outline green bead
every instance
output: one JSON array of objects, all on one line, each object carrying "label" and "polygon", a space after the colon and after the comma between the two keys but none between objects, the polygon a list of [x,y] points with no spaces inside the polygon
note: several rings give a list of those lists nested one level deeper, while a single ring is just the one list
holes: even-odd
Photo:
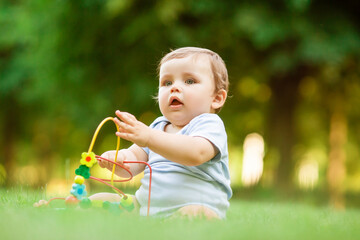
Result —
[{"label": "green bead", "polygon": [[80,165],[79,168],[76,169],[75,172],[76,175],[80,175],[84,177],[85,179],[89,179],[90,175],[90,169],[86,166],[84,165]]},{"label": "green bead", "polygon": [[103,208],[113,213],[121,213],[123,211],[120,207],[120,203],[118,202],[114,202],[104,201],[103,204]]},{"label": "green bead", "polygon": [[92,205],[92,203],[90,199],[88,198],[83,198],[80,202],[79,204],[81,208],[86,209],[90,208]]},{"label": "green bead", "polygon": [[110,208],[111,204],[109,201],[104,201],[102,207],[107,210],[108,209]]}]

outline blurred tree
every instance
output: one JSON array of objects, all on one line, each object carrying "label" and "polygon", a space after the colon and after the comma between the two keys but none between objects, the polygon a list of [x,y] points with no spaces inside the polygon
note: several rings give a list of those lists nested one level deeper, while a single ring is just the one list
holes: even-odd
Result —
[{"label": "blurred tree", "polygon": [[12,175],[14,168],[16,152],[15,145],[16,140],[20,138],[23,128],[24,121],[21,120],[22,116],[26,115],[26,109],[27,101],[22,97],[29,79],[28,63],[26,57],[27,53],[31,48],[31,36],[29,34],[31,26],[25,25],[19,20],[29,20],[27,15],[23,8],[19,7],[7,2],[0,2],[0,24],[2,33],[0,37],[0,75],[1,79],[0,84],[0,106],[2,110],[1,119],[2,126],[1,151],[2,153],[0,163],[4,164],[5,168],[8,172],[7,176],[8,184],[12,179]]},{"label": "blurred tree", "polygon": [[[252,43],[256,54],[262,54],[259,60],[262,70],[266,72],[272,92],[271,110],[268,119],[267,135],[269,146],[279,152],[279,161],[277,173],[277,184],[287,189],[291,186],[295,163],[292,156],[293,147],[296,141],[294,133],[294,114],[298,104],[299,83],[306,77],[315,75],[322,71],[324,65],[341,64],[351,57],[359,58],[360,42],[358,27],[359,23],[357,3],[346,1],[342,3],[340,9],[336,2],[320,1],[294,1],[285,1],[265,2],[254,4],[245,4],[237,10],[237,16],[236,21],[240,31],[245,34]],[[341,100],[335,100],[337,105],[341,105]],[[328,85],[328,81],[323,81],[321,85]],[[343,142],[337,147],[343,148]],[[330,148],[335,147],[331,143]],[[344,83],[339,81],[340,86]],[[344,161],[339,159],[334,161]]]}]

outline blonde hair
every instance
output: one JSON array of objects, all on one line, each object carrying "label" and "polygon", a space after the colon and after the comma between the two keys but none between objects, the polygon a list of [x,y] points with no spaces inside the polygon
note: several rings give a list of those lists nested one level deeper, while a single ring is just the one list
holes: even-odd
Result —
[{"label": "blonde hair", "polygon": [[[175,50],[172,50],[163,57],[160,61],[158,68],[158,74],[162,65],[166,62],[170,60],[175,59],[185,58],[189,56],[193,56],[195,57],[202,54],[208,56],[210,63],[214,81],[215,89],[214,93],[218,93],[222,89],[228,92],[229,87],[229,83],[227,69],[225,64],[222,58],[216,53],[208,49],[195,47],[182,47],[184,48],[179,48]],[[219,112],[221,108],[220,108],[215,111]]]},{"label": "blonde hair", "polygon": [[216,53],[208,49],[195,47],[182,47],[184,48],[179,48],[170,52],[163,57],[160,61],[158,68],[158,72],[159,72],[161,65],[170,60],[175,59],[184,58],[190,56],[196,56],[202,54],[208,55],[210,62],[212,71],[215,84],[215,93],[222,89],[224,89],[228,93],[229,83],[227,69],[225,64],[222,58]]}]

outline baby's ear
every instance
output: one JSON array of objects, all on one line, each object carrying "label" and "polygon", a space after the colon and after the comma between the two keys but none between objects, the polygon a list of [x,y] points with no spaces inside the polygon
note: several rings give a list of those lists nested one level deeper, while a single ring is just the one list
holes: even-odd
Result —
[{"label": "baby's ear", "polygon": [[223,89],[219,90],[215,95],[212,103],[212,105],[211,105],[214,110],[221,108],[224,104],[227,97],[227,92]]}]

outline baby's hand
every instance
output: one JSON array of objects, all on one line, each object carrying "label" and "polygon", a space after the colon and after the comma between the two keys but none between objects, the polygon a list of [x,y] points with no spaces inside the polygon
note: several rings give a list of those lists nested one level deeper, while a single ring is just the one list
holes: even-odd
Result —
[{"label": "baby's hand", "polygon": [[[122,165],[126,168],[129,169],[129,167],[128,165],[124,165],[123,162],[126,158],[124,153],[123,151],[125,150],[119,150],[118,153],[117,157],[116,162]],[[98,161],[100,167],[105,168],[111,171],[112,171],[113,167],[113,163],[107,161],[99,158]],[[115,157],[116,151],[107,151],[101,155],[101,157],[112,161],[115,161]],[[121,169],[116,169],[119,170]]]},{"label": "baby's hand", "polygon": [[148,126],[141,122],[136,119],[132,114],[125,112],[121,112],[117,109],[116,114],[119,118],[120,119],[114,118],[115,123],[119,126],[119,132],[116,132],[116,135],[122,138],[132,142],[136,144],[141,147],[146,147],[148,144],[151,134],[151,130]]}]

